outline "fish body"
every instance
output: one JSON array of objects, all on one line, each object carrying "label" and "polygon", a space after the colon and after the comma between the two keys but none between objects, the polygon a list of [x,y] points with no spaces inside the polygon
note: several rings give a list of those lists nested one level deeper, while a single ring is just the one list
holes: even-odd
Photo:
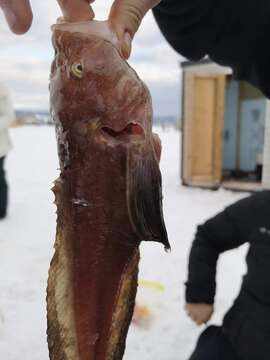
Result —
[{"label": "fish body", "polygon": [[106,38],[84,31],[70,31],[60,26],[55,28],[53,36],[55,55],[51,70],[50,88],[51,113],[55,123],[61,174],[54,187],[55,199],[57,207],[57,231],[54,256],[50,267],[47,293],[48,341],[51,360],[122,360],[125,347],[125,341],[133,310],[136,292],[139,256],[139,245],[142,240],[157,241],[169,247],[162,211],[161,178],[158,165],[161,147],[157,137],[152,134],[152,106],[149,92],[132,68],[122,59],[115,45]]}]

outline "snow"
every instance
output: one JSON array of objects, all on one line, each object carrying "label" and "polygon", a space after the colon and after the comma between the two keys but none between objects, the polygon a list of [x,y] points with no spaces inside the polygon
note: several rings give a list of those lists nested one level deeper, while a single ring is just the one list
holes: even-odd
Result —
[{"label": "snow", "polygon": [[[14,147],[7,160],[7,172],[10,185],[10,206],[8,218],[0,222],[0,359],[17,360],[23,357],[28,360],[48,360],[46,337],[46,306],[45,302],[47,273],[53,250],[55,227],[55,209],[51,188],[54,180],[58,176],[55,138],[53,127],[45,126],[35,127],[27,126],[11,130]],[[187,270],[187,258],[196,226],[228,205],[248,194],[220,190],[213,191],[182,187],[180,183],[179,167],[180,163],[180,133],[172,129],[166,130],[157,129],[163,144],[161,167],[163,178],[164,210],[168,233],[172,248],[171,253],[166,253],[161,245],[152,243],[144,243],[141,247],[140,277],[143,281],[138,294],[138,304],[146,306],[152,317],[147,326],[131,325],[124,360],[187,360],[196,342],[197,336],[205,327],[198,328],[184,314],[184,286]],[[246,246],[221,256],[218,271],[218,289],[216,299],[216,311],[211,323],[220,323],[225,312],[231,304],[239,289],[241,278],[246,269],[244,259],[246,251]]]}]

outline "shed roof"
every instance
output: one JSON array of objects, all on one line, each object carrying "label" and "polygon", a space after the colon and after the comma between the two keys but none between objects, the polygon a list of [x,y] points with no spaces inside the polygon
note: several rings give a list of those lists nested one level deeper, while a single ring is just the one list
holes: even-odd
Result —
[{"label": "shed roof", "polygon": [[209,58],[205,58],[201,60],[196,62],[192,61],[184,61],[180,63],[180,65],[185,73],[187,71],[188,72],[205,73],[205,72],[209,73],[214,73],[222,75],[230,75],[232,74],[232,70],[231,68],[222,66],[217,64],[210,59]]},{"label": "shed roof", "polygon": [[180,66],[183,68],[194,66],[210,64],[212,63],[213,65],[213,61],[212,60],[208,58],[205,58],[199,61],[195,61],[185,60],[180,62]]}]

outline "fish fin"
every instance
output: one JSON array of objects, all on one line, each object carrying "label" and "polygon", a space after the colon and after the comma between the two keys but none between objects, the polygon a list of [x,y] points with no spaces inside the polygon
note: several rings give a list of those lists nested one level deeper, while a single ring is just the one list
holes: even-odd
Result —
[{"label": "fish fin", "polygon": [[129,216],[135,232],[145,241],[153,241],[162,243],[168,251],[170,246],[164,221],[162,207],[162,197],[161,176],[157,159],[152,143],[145,144],[147,145],[137,144],[129,148],[127,164],[127,197]]},{"label": "fish fin", "polygon": [[161,157],[161,155],[162,147],[160,138],[159,138],[158,134],[153,133],[153,145],[156,157],[158,161],[159,164]]}]

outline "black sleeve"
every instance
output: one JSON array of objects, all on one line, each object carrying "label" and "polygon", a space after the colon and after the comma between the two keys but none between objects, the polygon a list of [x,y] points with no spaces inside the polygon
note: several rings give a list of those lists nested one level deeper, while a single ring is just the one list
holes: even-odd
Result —
[{"label": "black sleeve", "polygon": [[219,254],[225,251],[236,248],[249,241],[254,229],[260,226],[270,211],[270,192],[261,192],[239,201],[225,209],[225,210],[198,227],[195,239],[193,242],[189,258],[188,275],[188,280],[186,284],[186,301],[190,303],[206,303],[213,304],[216,287],[215,277],[216,279],[216,266]]},{"label": "black sleeve", "polygon": [[233,69],[234,75],[238,80],[243,80],[248,81],[262,90],[265,95],[270,98],[270,48],[268,44],[270,35],[270,0],[162,0],[160,4],[153,9],[154,15],[163,34],[176,51],[190,60],[197,61],[203,58],[207,55],[214,61],[222,65],[229,66]]}]

